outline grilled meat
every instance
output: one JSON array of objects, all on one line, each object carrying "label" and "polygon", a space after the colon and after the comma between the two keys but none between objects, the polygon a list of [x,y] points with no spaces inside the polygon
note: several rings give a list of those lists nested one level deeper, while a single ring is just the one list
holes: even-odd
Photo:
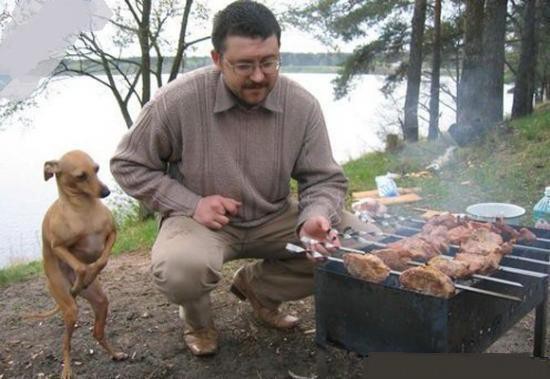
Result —
[{"label": "grilled meat", "polygon": [[429,266],[437,269],[453,279],[458,279],[465,278],[472,275],[472,273],[469,269],[469,266],[467,262],[460,261],[456,260],[450,260],[442,256],[431,258],[428,263]]},{"label": "grilled meat", "polygon": [[423,227],[423,231],[430,232],[434,227],[439,226],[443,226],[449,229],[453,228],[460,225],[462,223],[462,219],[453,215],[449,213],[443,213],[433,217],[429,219]]},{"label": "grilled meat", "polygon": [[412,254],[407,250],[398,249],[392,248],[386,248],[373,251],[372,253],[378,257],[389,267],[394,270],[402,271],[410,267],[408,263],[412,258]]},{"label": "grilled meat", "polygon": [[411,257],[416,260],[421,260],[426,261],[440,254],[440,252],[437,245],[435,246],[431,243],[427,241],[423,238],[416,236],[411,236],[413,237],[404,238],[400,240],[387,244],[388,248],[399,250],[404,250],[410,253]]},{"label": "grilled meat", "polygon": [[425,294],[439,297],[448,298],[454,294],[455,288],[451,279],[445,274],[434,267],[426,266],[421,266],[419,267],[409,268],[400,275],[400,283],[406,288],[415,290]]},{"label": "grilled meat", "polygon": [[364,254],[348,253],[343,256],[344,265],[349,273],[354,277],[370,282],[379,283],[386,279],[390,272],[390,268],[377,256],[370,254]]},{"label": "grilled meat", "polygon": [[503,242],[502,238],[499,235],[484,228],[474,229],[470,235],[468,239],[463,242],[460,246],[459,252],[462,253],[486,255],[499,251],[500,247]]},{"label": "grilled meat", "polygon": [[499,266],[502,255],[498,253],[491,253],[487,255],[474,254],[464,253],[458,253],[453,260],[465,262],[468,266],[468,270],[472,273],[481,274],[486,274],[491,273],[497,270]]},{"label": "grilled meat", "polygon": [[495,222],[492,225],[495,232],[500,234],[505,241],[525,241],[530,242],[535,241],[537,237],[532,232],[525,228],[522,228],[518,231],[512,227],[504,223],[503,218],[497,218]]}]

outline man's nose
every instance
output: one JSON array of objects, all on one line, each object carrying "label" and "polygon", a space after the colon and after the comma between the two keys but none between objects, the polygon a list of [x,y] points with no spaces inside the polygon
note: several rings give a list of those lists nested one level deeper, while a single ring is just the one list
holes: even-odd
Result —
[{"label": "man's nose", "polygon": [[260,65],[255,65],[254,70],[250,77],[251,80],[255,82],[261,82],[264,80],[265,76],[265,75],[262,70]]}]

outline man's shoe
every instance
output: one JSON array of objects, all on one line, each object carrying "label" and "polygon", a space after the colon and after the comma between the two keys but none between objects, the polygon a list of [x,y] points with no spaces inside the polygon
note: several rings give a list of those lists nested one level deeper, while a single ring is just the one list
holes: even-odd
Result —
[{"label": "man's shoe", "polygon": [[244,277],[244,267],[242,267],[234,274],[233,282],[230,291],[243,301],[247,299],[250,303],[256,316],[265,323],[270,326],[279,329],[289,329],[294,327],[299,323],[299,318],[289,315],[281,313],[278,309],[270,309],[265,307],[261,304],[248,283]]},{"label": "man's shoe", "polygon": [[215,328],[212,326],[204,328],[200,329],[191,329],[190,327],[186,327],[184,331],[184,341],[186,345],[194,356],[202,356],[211,355],[216,353],[218,349],[218,334]]}]

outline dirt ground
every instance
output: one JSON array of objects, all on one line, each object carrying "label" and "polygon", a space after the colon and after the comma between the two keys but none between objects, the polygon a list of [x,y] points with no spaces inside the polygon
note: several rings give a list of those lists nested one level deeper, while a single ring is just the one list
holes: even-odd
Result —
[{"label": "dirt ground", "polygon": [[[241,302],[228,292],[232,273],[242,262],[233,262],[224,267],[224,280],[212,296],[220,337],[220,350],[217,355],[207,358],[194,358],[183,344],[181,322],[178,318],[178,309],[153,288],[148,271],[149,258],[146,252],[135,252],[113,258],[102,274],[102,281],[111,302],[107,333],[113,344],[129,354],[130,358],[123,362],[112,362],[96,343],[91,334],[93,315],[87,303],[79,298],[79,325],[73,337],[73,368],[77,378],[311,378],[323,376],[333,378],[353,378],[364,377],[368,359],[330,346],[325,352],[315,345],[315,326],[313,302],[311,298],[286,305],[288,311],[301,317],[300,327],[290,332],[283,332],[267,328],[255,320],[248,303]],[[49,309],[54,304],[45,287],[45,279],[41,277],[0,289],[0,378],[43,378],[58,377],[61,371],[63,322],[59,314],[45,321],[22,321],[21,314]],[[518,323],[487,351],[495,353],[532,353],[534,314],[531,313]]]}]

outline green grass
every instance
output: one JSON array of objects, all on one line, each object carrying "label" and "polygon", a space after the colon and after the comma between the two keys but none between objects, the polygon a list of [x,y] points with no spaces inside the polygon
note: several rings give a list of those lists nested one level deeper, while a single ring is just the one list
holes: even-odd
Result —
[{"label": "green grass", "polygon": [[344,166],[345,171],[351,181],[351,191],[357,191],[375,188],[374,176],[390,171],[401,174],[402,178],[397,180],[397,184],[402,187],[421,187],[423,200],[412,206],[461,212],[470,204],[489,201],[514,203],[525,208],[528,213],[520,220],[524,224],[531,225],[532,208],[538,199],[542,197],[545,186],[550,185],[550,106],[542,106],[539,111],[530,116],[507,123],[506,126],[490,133],[471,146],[457,150],[448,165],[428,178],[413,178],[405,174],[421,171],[435,158],[443,153],[446,147],[442,140],[436,143],[422,142],[406,146],[399,154],[391,155],[384,153],[369,154]]},{"label": "green grass", "polygon": [[158,227],[157,221],[154,219],[148,219],[144,221],[140,221],[135,219],[130,219],[120,226],[116,242],[113,248],[113,253],[116,255],[122,253],[143,249],[147,250],[151,248],[157,235]]},{"label": "green grass", "polygon": [[[144,249],[150,249],[156,237],[157,231],[157,221],[153,219],[148,219],[144,221],[137,220],[135,216],[130,216],[125,218],[122,222],[119,222],[117,239],[113,249],[113,254],[116,255],[123,253]],[[13,265],[0,270],[0,288],[11,283],[24,281],[35,277],[43,272],[41,260],[32,262]]]},{"label": "green grass", "polygon": [[42,272],[42,265],[41,261],[32,261],[34,262],[13,265],[7,268],[0,270],[0,288],[14,282],[18,282],[23,281],[36,276]]}]

